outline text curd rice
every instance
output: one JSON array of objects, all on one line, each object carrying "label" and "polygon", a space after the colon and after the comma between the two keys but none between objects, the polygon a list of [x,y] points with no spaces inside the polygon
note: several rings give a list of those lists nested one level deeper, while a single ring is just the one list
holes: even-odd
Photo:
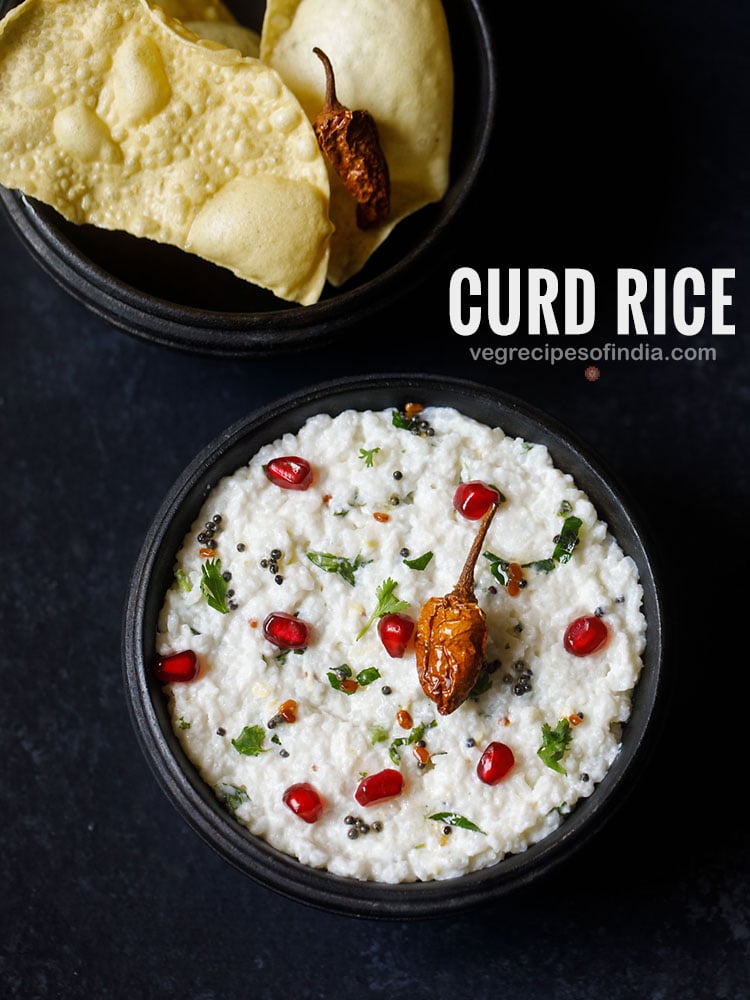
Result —
[{"label": "text curd rice", "polygon": [[[637,570],[569,474],[555,467],[546,446],[511,437],[447,406],[315,415],[298,430],[264,446],[241,468],[215,485],[176,557],[175,578],[159,616],[156,669],[168,696],[174,729],[189,759],[225,806],[253,834],[307,865],[352,878],[390,883],[450,878],[494,864],[552,833],[580,798],[592,794],[617,755],[642,663],[646,632]],[[426,600],[452,591],[478,529],[473,509],[453,500],[472,492],[468,483],[501,496],[475,569],[475,594],[488,622],[485,665],[473,692],[455,711],[442,716],[419,684],[412,636],[401,651],[381,625],[393,614],[415,622]]]}]

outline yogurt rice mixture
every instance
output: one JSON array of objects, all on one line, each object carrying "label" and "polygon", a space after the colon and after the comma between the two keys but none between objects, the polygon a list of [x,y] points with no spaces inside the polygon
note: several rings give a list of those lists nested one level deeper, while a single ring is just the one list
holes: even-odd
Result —
[{"label": "yogurt rice mixture", "polygon": [[[493,864],[550,834],[581,797],[590,796],[618,753],[621,726],[628,718],[647,633],[637,572],[573,479],[555,467],[546,448],[481,424],[450,408],[407,408],[313,416],[300,430],[266,445],[245,466],[216,484],[177,556],[174,583],[166,595],[158,626],[156,669],[168,695],[175,732],[198,771],[233,815],[253,833],[308,865],[355,878],[391,883],[449,878]],[[420,687],[411,628],[426,600],[453,590],[490,497],[500,499],[475,568],[475,597],[486,615],[487,640],[481,673],[467,700],[444,716]]]}]

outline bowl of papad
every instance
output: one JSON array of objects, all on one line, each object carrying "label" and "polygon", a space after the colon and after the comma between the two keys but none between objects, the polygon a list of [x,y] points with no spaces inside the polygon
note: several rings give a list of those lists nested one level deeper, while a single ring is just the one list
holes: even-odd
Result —
[{"label": "bowl of papad", "polygon": [[[447,239],[482,174],[491,138],[496,97],[496,67],[492,36],[480,0],[235,0],[217,0],[104,0],[93,7],[82,0],[0,2],[0,204],[23,245],[48,274],[78,300],[115,327],[142,339],[189,352],[233,358],[312,348],[417,288],[447,248]],[[389,215],[367,230],[356,222],[357,134],[347,133],[339,164],[325,156],[314,126],[326,102],[326,73],[316,49],[323,50],[332,66],[335,98],[357,126],[362,112],[371,118],[387,168]]]}]

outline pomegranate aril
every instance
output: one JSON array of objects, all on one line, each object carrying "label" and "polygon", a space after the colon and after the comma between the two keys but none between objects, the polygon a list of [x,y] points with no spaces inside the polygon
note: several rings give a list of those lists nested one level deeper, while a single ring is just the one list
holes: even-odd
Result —
[{"label": "pomegranate aril", "polygon": [[502,780],[510,771],[514,765],[515,759],[511,748],[501,742],[491,742],[484,750],[477,765],[477,775],[483,783],[493,785]]},{"label": "pomegranate aril", "polygon": [[573,655],[581,657],[594,653],[605,645],[609,636],[609,631],[607,625],[600,617],[593,615],[577,617],[569,624],[564,634],[563,643],[566,650]]},{"label": "pomegranate aril", "polygon": [[317,790],[310,784],[306,782],[299,782],[287,788],[282,797],[284,804],[296,815],[308,823],[314,823],[319,818],[323,811],[323,802]]},{"label": "pomegranate aril", "polygon": [[193,680],[198,674],[200,666],[195,652],[191,650],[186,650],[157,659],[155,671],[157,677],[162,683],[185,682]]},{"label": "pomegranate aril", "polygon": [[413,619],[401,613],[395,612],[381,616],[378,625],[378,634],[387,653],[394,658],[402,658],[415,628],[415,623]]},{"label": "pomegranate aril", "polygon": [[313,478],[312,468],[306,459],[296,456],[280,456],[269,461],[264,467],[265,474],[271,482],[283,489],[304,491],[311,485]]},{"label": "pomegranate aril", "polygon": [[271,612],[263,622],[263,632],[266,639],[274,645],[281,649],[299,649],[304,648],[308,645],[310,636],[310,628],[308,624],[293,615],[283,612]]},{"label": "pomegranate aril", "polygon": [[459,485],[454,493],[453,504],[456,510],[469,520],[477,520],[481,519],[493,503],[498,503],[501,498],[499,491],[483,482],[478,480],[473,480]]},{"label": "pomegranate aril", "polygon": [[386,769],[361,779],[354,796],[359,805],[366,806],[381,800],[399,795],[403,788],[403,777],[399,770],[392,769]]}]

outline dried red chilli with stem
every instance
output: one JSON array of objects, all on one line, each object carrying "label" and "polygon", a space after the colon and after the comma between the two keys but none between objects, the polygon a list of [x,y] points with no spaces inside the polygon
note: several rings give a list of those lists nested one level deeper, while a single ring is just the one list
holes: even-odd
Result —
[{"label": "dried red chilli with stem", "polygon": [[320,147],[330,164],[356,202],[356,216],[358,228],[365,230],[375,228],[384,224],[390,214],[390,178],[387,162],[383,152],[376,123],[371,114],[363,109],[352,110],[341,104],[336,95],[334,73],[330,60],[324,51],[317,47],[312,50],[324,65],[326,85],[323,107],[313,121],[313,128]]},{"label": "dried red chilli with stem", "polygon": [[474,589],[474,569],[486,535],[500,500],[495,500],[485,513],[457,583],[453,590],[443,597],[432,597],[423,606],[416,626],[415,649],[419,680],[426,695],[435,703],[441,715],[451,714],[464,702],[476,683],[483,664],[487,638],[486,616],[476,600]]}]

